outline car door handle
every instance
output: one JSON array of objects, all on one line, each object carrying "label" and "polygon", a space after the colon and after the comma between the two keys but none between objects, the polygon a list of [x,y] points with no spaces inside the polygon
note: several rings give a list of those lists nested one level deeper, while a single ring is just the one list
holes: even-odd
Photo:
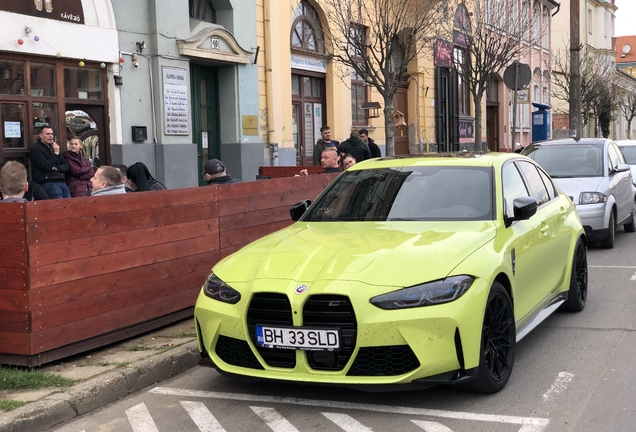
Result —
[{"label": "car door handle", "polygon": [[545,224],[541,226],[540,230],[543,235],[546,236],[548,235],[549,227],[547,224]]},{"label": "car door handle", "polygon": [[563,207],[561,207],[560,210],[561,216],[565,219],[567,215],[567,209]]}]

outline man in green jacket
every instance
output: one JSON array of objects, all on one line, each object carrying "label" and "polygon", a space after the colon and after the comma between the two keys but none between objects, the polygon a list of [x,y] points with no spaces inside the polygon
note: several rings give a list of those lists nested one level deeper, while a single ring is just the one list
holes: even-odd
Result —
[{"label": "man in green jacket", "polygon": [[339,142],[331,139],[331,130],[329,126],[323,126],[320,130],[322,138],[318,140],[314,147],[313,152],[313,166],[321,166],[321,160],[322,152],[327,148],[334,147],[338,152]]}]

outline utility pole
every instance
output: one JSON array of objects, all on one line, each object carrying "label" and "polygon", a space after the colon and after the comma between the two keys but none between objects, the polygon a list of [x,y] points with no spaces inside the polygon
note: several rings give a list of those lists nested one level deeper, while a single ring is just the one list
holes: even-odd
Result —
[{"label": "utility pole", "polygon": [[578,140],[581,136],[581,92],[580,57],[581,46],[580,45],[580,4],[581,0],[570,0],[570,86],[569,109],[569,119],[570,137],[574,138]]}]

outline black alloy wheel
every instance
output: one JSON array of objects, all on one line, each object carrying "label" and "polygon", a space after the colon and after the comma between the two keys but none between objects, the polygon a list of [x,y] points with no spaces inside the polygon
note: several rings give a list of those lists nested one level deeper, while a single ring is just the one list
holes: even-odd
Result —
[{"label": "black alloy wheel", "polygon": [[479,369],[476,379],[458,386],[465,390],[483,393],[495,393],[504,388],[511,375],[514,363],[516,343],[516,330],[514,314],[511,299],[504,287],[496,281],[492,287],[487,301],[482,332],[482,337]]},{"label": "black alloy wheel", "polygon": [[578,239],[572,263],[570,286],[568,294],[568,300],[561,306],[560,310],[571,312],[579,312],[583,310],[586,303],[588,288],[588,277],[587,256],[586,247],[582,239]]}]

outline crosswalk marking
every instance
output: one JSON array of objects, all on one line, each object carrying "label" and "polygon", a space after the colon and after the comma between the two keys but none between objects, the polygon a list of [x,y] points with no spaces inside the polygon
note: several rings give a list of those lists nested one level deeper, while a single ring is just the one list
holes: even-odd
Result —
[{"label": "crosswalk marking", "polygon": [[203,403],[199,402],[183,401],[179,401],[195,424],[201,432],[226,432],[225,430],[212,414]]},{"label": "crosswalk marking", "polygon": [[141,403],[126,410],[126,414],[134,432],[159,432],[145,404]]},{"label": "crosswalk marking", "polygon": [[522,425],[520,432],[543,432],[549,423],[549,419],[543,418],[512,416],[451,411],[409,407],[386,405],[354,403],[348,402],[284,397],[264,396],[247,394],[215,392],[157,387],[150,390],[149,393],[185,397],[189,397],[228,400],[235,400],[262,403],[274,403],[316,407],[332,409],[358,410],[396,414],[402,414],[475,421]]},{"label": "crosswalk marking", "polygon": [[249,407],[275,432],[299,432],[295,427],[275,410],[276,409],[271,408],[252,406]]},{"label": "crosswalk marking", "polygon": [[326,417],[342,429],[347,432],[372,432],[372,429],[366,427],[350,416],[345,414],[322,412],[321,414]]},{"label": "crosswalk marking", "polygon": [[418,426],[427,432],[452,432],[452,430],[445,426],[441,424],[436,422],[416,420],[411,420],[414,424]]}]

